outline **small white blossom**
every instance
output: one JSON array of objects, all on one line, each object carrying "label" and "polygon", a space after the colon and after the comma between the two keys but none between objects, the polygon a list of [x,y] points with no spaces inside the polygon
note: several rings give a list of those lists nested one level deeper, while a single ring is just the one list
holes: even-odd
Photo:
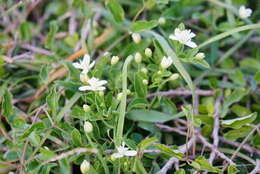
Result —
[{"label": "small white blossom", "polygon": [[87,174],[90,168],[90,163],[86,160],[85,160],[81,163],[80,168],[80,170],[82,174]]},{"label": "small white blossom", "polygon": [[152,50],[150,48],[146,48],[145,50],[145,54],[147,57],[151,57],[152,55]]},{"label": "small white blossom", "polygon": [[138,52],[136,53],[134,58],[135,58],[136,63],[140,63],[142,60],[142,55]]},{"label": "small white blossom", "polygon": [[192,38],[196,36],[193,32],[190,31],[192,30],[181,30],[177,28],[176,28],[173,35],[172,33],[169,37],[170,39],[179,41],[179,42],[192,48],[198,47],[197,46],[197,44],[196,43],[191,41]]},{"label": "small white blossom", "polygon": [[81,72],[84,74],[88,73],[91,68],[95,65],[95,61],[94,60],[91,64],[90,61],[90,56],[87,54],[85,54],[82,62],[81,60],[80,63],[73,63],[73,66],[76,68],[84,70]]},{"label": "small white blossom", "polygon": [[148,85],[148,80],[144,79],[143,78],[142,82],[144,85]]},{"label": "small white blossom", "polygon": [[85,133],[89,133],[93,131],[93,125],[88,121],[87,120],[84,124],[84,129]]},{"label": "small white blossom", "polygon": [[136,33],[133,33],[132,36],[133,41],[137,44],[140,43],[141,39],[141,38],[140,34]]},{"label": "small white blossom", "polygon": [[114,65],[119,61],[119,57],[117,56],[113,56],[111,59],[111,64]]},{"label": "small white blossom", "polygon": [[121,92],[117,94],[117,100],[120,101],[121,101],[123,94],[122,92]]},{"label": "small white blossom", "polygon": [[102,55],[105,56],[109,56],[111,53],[107,51]]},{"label": "small white blossom", "polygon": [[141,67],[141,72],[143,72],[145,74],[149,73],[148,72],[148,71],[144,66],[142,69]]},{"label": "small white blossom", "polygon": [[177,73],[175,73],[170,76],[170,80],[174,81],[174,80],[178,79],[180,75]]},{"label": "small white blossom", "polygon": [[103,85],[107,83],[107,81],[105,80],[100,80],[97,78],[93,77],[87,81],[88,85],[79,87],[79,90],[82,91],[87,91],[85,90],[94,91],[102,91],[106,89]]},{"label": "small white blossom", "polygon": [[173,61],[171,57],[165,57],[165,55],[162,59],[160,64],[163,69],[166,69],[172,65]]},{"label": "small white blossom", "polygon": [[165,18],[164,17],[160,17],[158,21],[160,25],[164,25],[166,22]]},{"label": "small white blossom", "polygon": [[251,17],[252,12],[253,11],[249,8],[244,7],[246,6],[240,6],[239,11],[239,17],[243,19],[248,18],[250,15]]},{"label": "small white blossom", "polygon": [[201,60],[205,58],[205,54],[201,52],[200,52],[196,54],[195,57],[197,59]]},{"label": "small white blossom", "polygon": [[111,157],[112,159],[121,158],[125,156],[136,156],[137,152],[138,151],[133,150],[129,150],[129,148],[125,147],[125,143],[123,141],[122,145],[116,148],[117,150],[117,152],[112,154]]},{"label": "small white blossom", "polygon": [[85,104],[83,105],[83,109],[85,112],[89,112],[91,108],[90,107],[89,105]]},{"label": "small white blossom", "polygon": [[81,73],[80,76],[80,81],[85,84],[87,84],[88,79],[89,79],[87,74],[85,73]]}]

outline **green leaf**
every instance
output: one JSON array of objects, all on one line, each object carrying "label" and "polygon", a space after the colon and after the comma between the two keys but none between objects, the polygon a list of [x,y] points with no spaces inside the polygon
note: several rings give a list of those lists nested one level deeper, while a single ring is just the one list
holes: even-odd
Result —
[{"label": "green leaf", "polygon": [[225,138],[231,141],[235,141],[239,138],[245,137],[246,136],[251,132],[253,128],[249,126],[245,126],[243,127],[242,127],[238,129],[231,130],[224,134],[224,138]]},{"label": "green leaf", "polygon": [[127,108],[129,108],[126,110],[130,110],[134,108],[144,108],[149,105],[149,103],[146,99],[142,98],[137,98],[135,99],[134,99],[129,103]]},{"label": "green leaf", "polygon": [[239,171],[235,166],[232,165],[228,166],[227,172],[228,171],[227,173],[230,174],[235,174],[239,172]]},{"label": "green leaf", "polygon": [[147,92],[147,86],[143,84],[142,79],[138,74],[135,74],[134,79],[134,85],[135,91],[138,97],[142,98],[146,98]]},{"label": "green leaf", "polygon": [[120,22],[124,21],[125,16],[124,11],[120,4],[117,2],[115,1],[117,0],[108,0],[108,3],[106,5],[109,10],[113,16],[115,20],[115,21]]},{"label": "green leaf", "polygon": [[257,113],[253,113],[247,116],[236,118],[237,119],[223,120],[221,121],[221,125],[224,127],[228,127],[236,129],[240,128],[245,125],[252,122],[256,119],[257,115]]},{"label": "green leaf", "polygon": [[58,93],[57,92],[56,88],[54,88],[56,87],[52,88],[50,94],[46,97],[46,101],[50,110],[51,110],[52,115],[56,116],[59,106],[58,100],[59,101],[60,94]]},{"label": "green leaf", "polygon": [[81,135],[79,131],[75,128],[74,128],[71,133],[72,140],[73,144],[77,146],[81,146],[82,142],[81,139]]},{"label": "green leaf", "polygon": [[240,105],[233,105],[231,109],[232,111],[233,112],[237,115],[241,117],[242,116],[248,115],[252,112],[250,110],[245,107],[244,107]]},{"label": "green leaf", "polygon": [[219,169],[215,167],[214,167],[206,160],[204,156],[200,156],[196,158],[195,161],[192,162],[191,166],[199,170],[200,170],[216,173],[220,173],[223,171]]},{"label": "green leaf", "polygon": [[66,158],[59,160],[60,169],[60,173],[65,174],[70,174],[71,172],[71,168],[70,163],[67,158]]},{"label": "green leaf", "polygon": [[22,22],[24,23],[21,23],[19,28],[21,40],[26,41],[30,40],[32,36],[32,32],[31,30],[30,23],[26,22]]},{"label": "green leaf", "polygon": [[137,21],[132,24],[131,27],[130,27],[133,32],[139,32],[152,29],[153,28],[157,26],[158,24],[159,23],[155,20],[150,20],[152,21]]},{"label": "green leaf", "polygon": [[80,71],[72,65],[72,62],[68,61],[64,61],[64,64],[68,70],[70,74],[70,77],[74,80],[78,80],[79,82],[80,78]]},{"label": "green leaf", "polygon": [[186,174],[185,170],[184,169],[180,169],[173,174]]},{"label": "green leaf", "polygon": [[139,161],[141,160],[136,157],[135,159],[134,170],[137,174],[148,174],[145,169],[141,161]]},{"label": "green leaf", "polygon": [[161,144],[156,144],[155,147],[157,148],[163,153],[171,157],[175,157],[179,159],[182,159],[184,156],[185,155],[181,152],[177,150],[169,148],[168,146]]},{"label": "green leaf", "polygon": [[38,122],[32,125],[32,126],[25,131],[21,137],[22,139],[27,137],[35,130],[43,130],[45,127],[43,122]]},{"label": "green leaf", "polygon": [[36,157],[39,158],[41,160],[48,160],[55,157],[57,155],[52,151],[48,149],[42,148],[40,150],[40,154]]},{"label": "green leaf", "polygon": [[257,83],[260,84],[260,71],[258,71],[257,73],[256,71],[254,78]]},{"label": "green leaf", "polygon": [[223,107],[221,115],[222,118],[227,114],[229,110],[229,106],[236,102],[240,101],[248,92],[248,90],[242,89],[236,89],[236,90],[231,93],[233,94],[231,94],[224,100]]},{"label": "green leaf", "polygon": [[195,64],[197,64],[203,66],[205,68],[210,68],[210,66],[206,60],[203,60],[193,59],[191,62]]},{"label": "green leaf", "polygon": [[167,114],[153,110],[137,109],[133,110],[132,110],[126,114],[127,118],[136,121],[153,122],[157,122],[161,123],[178,118],[184,116],[184,114],[183,112],[177,113],[179,114],[171,115]]},{"label": "green leaf", "polygon": [[7,89],[4,92],[3,96],[2,107],[2,115],[6,117],[8,121],[9,120],[11,119],[9,119],[10,117],[14,112],[12,101],[13,96],[12,95]]},{"label": "green leaf", "polygon": [[45,47],[49,49],[52,49],[54,46],[55,36],[58,30],[58,26],[56,22],[51,22],[50,25],[50,30],[47,36],[47,39],[45,43]]},{"label": "green leaf", "polygon": [[140,150],[144,150],[151,145],[157,141],[158,141],[158,138],[154,137],[150,138],[148,138],[143,140],[138,144],[140,145],[138,145]]}]

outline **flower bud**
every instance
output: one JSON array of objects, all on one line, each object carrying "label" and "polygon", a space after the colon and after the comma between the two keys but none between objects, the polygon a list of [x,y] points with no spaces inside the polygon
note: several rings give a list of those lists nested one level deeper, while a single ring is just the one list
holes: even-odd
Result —
[{"label": "flower bud", "polygon": [[140,34],[136,33],[132,33],[132,37],[133,41],[137,44],[140,43],[141,39],[141,38]]},{"label": "flower bud", "polygon": [[84,124],[84,130],[86,134],[87,134],[93,131],[93,125],[88,121],[87,120]]},{"label": "flower bud", "polygon": [[89,112],[91,108],[90,107],[89,105],[85,104],[83,105],[83,109],[85,112]]},{"label": "flower bud", "polygon": [[143,72],[145,74],[149,73],[148,72],[148,71],[144,66],[142,69],[141,67],[141,72]]},{"label": "flower bud", "polygon": [[162,73],[160,70],[156,73],[159,75],[163,74]]},{"label": "flower bud", "polygon": [[90,163],[86,160],[85,160],[81,163],[80,168],[82,174],[87,174],[90,168]]},{"label": "flower bud", "polygon": [[144,85],[148,85],[148,80],[144,79],[142,81]]},{"label": "flower bud", "polygon": [[166,19],[164,17],[160,17],[158,21],[160,25],[164,25],[166,23]]},{"label": "flower bud", "polygon": [[85,84],[89,83],[87,82],[88,80],[89,79],[87,74],[85,73],[81,73],[80,76],[80,81]]},{"label": "flower bud", "polygon": [[170,76],[170,80],[174,81],[175,80],[179,78],[181,76],[177,73],[175,73]]},{"label": "flower bud", "polygon": [[170,67],[173,62],[172,58],[170,57],[166,57],[164,56],[161,62],[161,64],[160,64],[163,69],[168,69],[166,68]]},{"label": "flower bud", "polygon": [[111,53],[107,51],[102,55],[105,56],[109,56]]},{"label": "flower bud", "polygon": [[205,58],[205,54],[201,52],[200,52],[196,54],[195,58],[201,60]]},{"label": "flower bud", "polygon": [[121,92],[122,93],[118,93],[117,96],[117,100],[120,101],[121,101],[123,93]]},{"label": "flower bud", "polygon": [[142,56],[138,51],[135,55],[135,59],[136,63],[140,63],[142,60]]},{"label": "flower bud", "polygon": [[119,57],[117,56],[113,56],[111,59],[111,65],[115,65],[119,60]]},{"label": "flower bud", "polygon": [[131,92],[128,88],[127,90],[127,95],[130,95],[131,93]]},{"label": "flower bud", "polygon": [[145,50],[145,54],[147,57],[151,57],[152,55],[152,50],[150,48],[146,48]]}]

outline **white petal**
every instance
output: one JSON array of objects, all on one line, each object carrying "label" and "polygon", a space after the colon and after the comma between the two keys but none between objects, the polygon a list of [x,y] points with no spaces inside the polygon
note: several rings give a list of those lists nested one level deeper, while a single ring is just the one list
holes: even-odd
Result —
[{"label": "white petal", "polygon": [[98,86],[101,86],[107,83],[107,81],[105,80],[101,80],[97,82]]},{"label": "white petal", "polygon": [[172,34],[168,37],[172,40],[178,40],[178,38],[174,35]]},{"label": "white petal", "polygon": [[96,89],[94,90],[102,91],[106,89],[105,87],[96,87]]},{"label": "white petal", "polygon": [[114,153],[110,156],[113,158],[122,158],[123,156],[123,154],[119,153]]},{"label": "white petal", "polygon": [[92,90],[91,86],[83,86],[79,87],[79,90],[81,91]]},{"label": "white petal", "polygon": [[192,32],[190,34],[190,38],[192,38],[196,36],[196,34]]},{"label": "white petal", "polygon": [[128,151],[127,151],[123,154],[126,156],[136,156],[137,152],[134,150],[130,150]]},{"label": "white petal", "polygon": [[190,42],[187,42],[184,44],[190,47],[193,48],[197,47],[197,44],[195,42],[189,41]]},{"label": "white petal", "polygon": [[90,69],[95,65],[95,61],[94,61],[89,65],[89,69]]},{"label": "white petal", "polygon": [[174,32],[177,37],[182,31],[178,28],[176,28]]},{"label": "white petal", "polygon": [[77,63],[73,63],[73,65],[75,68],[82,69],[82,68],[81,64]]},{"label": "white petal", "polygon": [[90,62],[90,56],[87,54],[85,54],[83,60],[83,64],[88,66]]}]

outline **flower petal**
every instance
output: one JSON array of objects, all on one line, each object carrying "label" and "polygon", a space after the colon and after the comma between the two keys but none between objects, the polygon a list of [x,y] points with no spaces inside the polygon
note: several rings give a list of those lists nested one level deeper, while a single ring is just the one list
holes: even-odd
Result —
[{"label": "flower petal", "polygon": [[75,68],[82,69],[82,65],[78,63],[73,63],[73,65]]},{"label": "flower petal", "polygon": [[106,89],[105,87],[96,87],[95,90],[100,91],[102,91]]},{"label": "flower petal", "polygon": [[119,153],[114,153],[110,156],[115,159],[118,158],[122,158],[123,156],[123,154]]},{"label": "flower petal", "polygon": [[190,41],[189,41],[184,44],[192,48],[196,48],[197,46],[198,45],[194,42]]},{"label": "flower petal", "polygon": [[92,87],[90,86],[82,86],[80,87],[79,88],[80,91],[92,90]]},{"label": "flower petal", "polygon": [[126,156],[136,156],[137,154],[138,153],[134,150],[131,150],[127,151],[123,154]]},{"label": "flower petal", "polygon": [[97,82],[98,86],[101,86],[107,83],[107,81],[105,80],[101,80]]},{"label": "flower petal", "polygon": [[168,37],[172,40],[178,40],[178,38],[174,35],[172,34]]}]

